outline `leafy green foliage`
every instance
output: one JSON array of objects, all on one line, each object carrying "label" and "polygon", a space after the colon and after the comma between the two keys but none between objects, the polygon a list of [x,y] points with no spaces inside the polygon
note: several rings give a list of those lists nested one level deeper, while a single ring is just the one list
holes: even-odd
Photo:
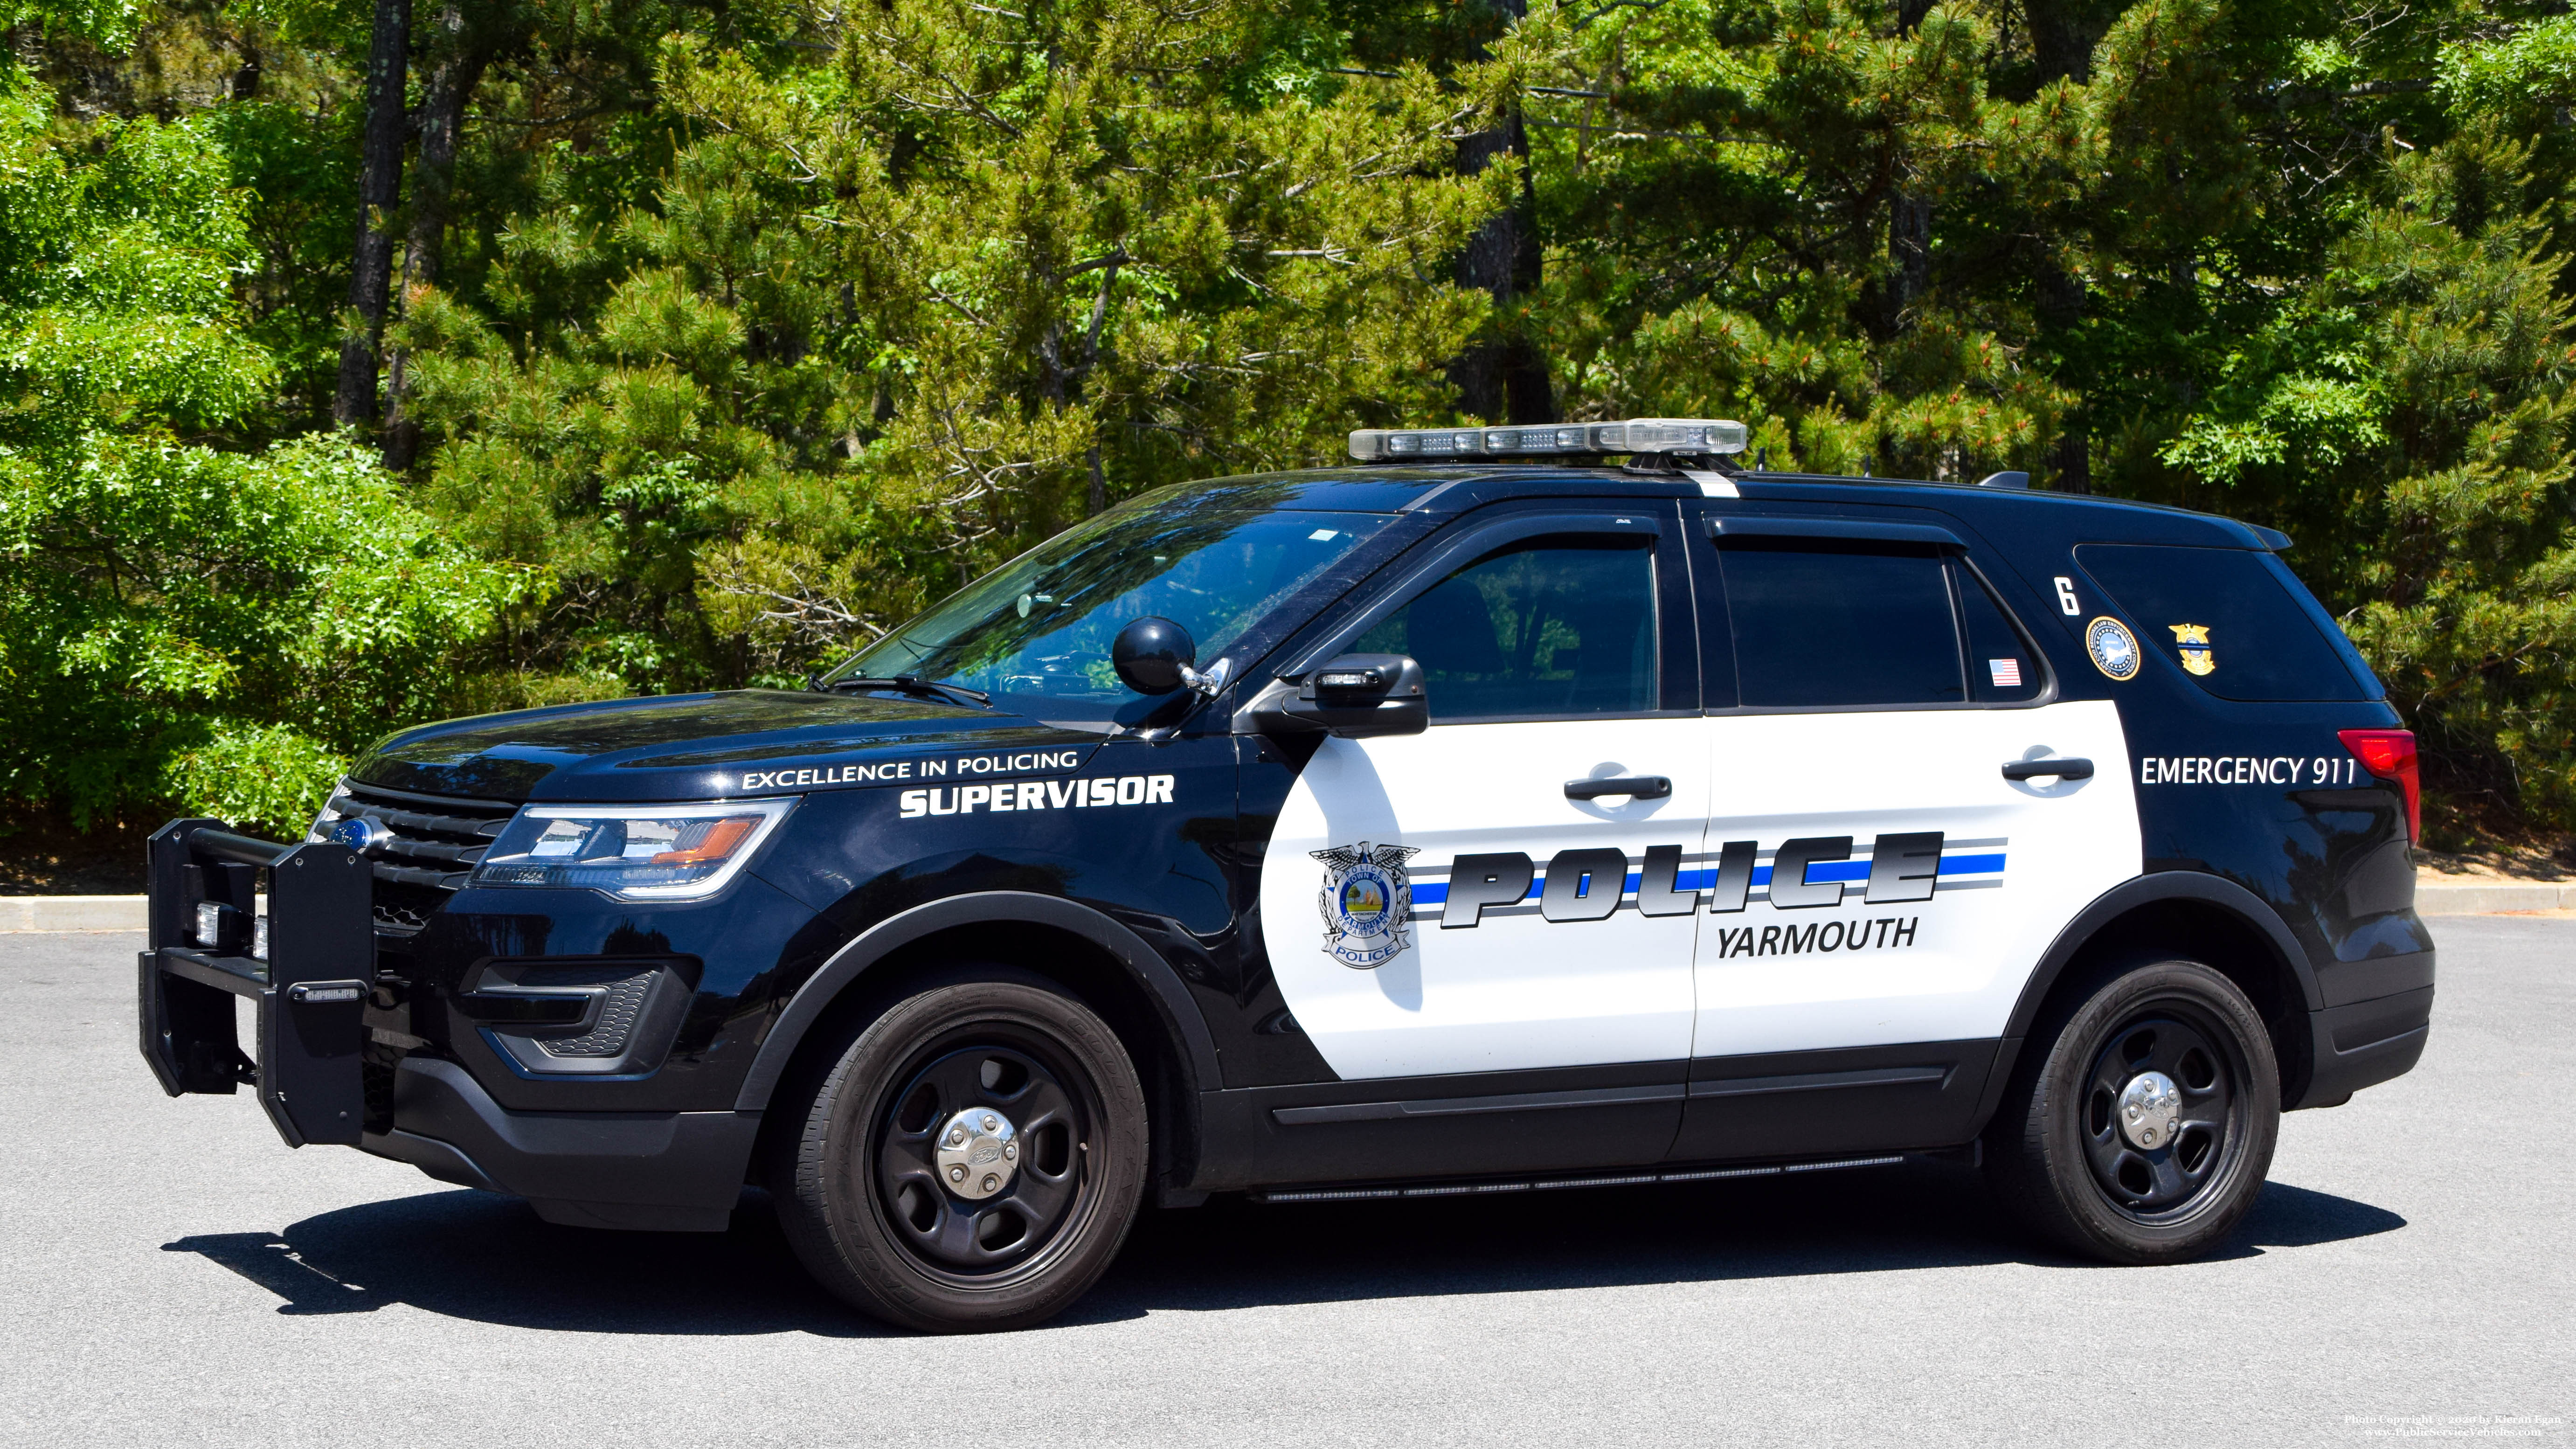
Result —
[{"label": "leafy green foliage", "polygon": [[1169,480],[1328,458],[1357,413],[1410,416],[1439,406],[1438,367],[1477,321],[1482,300],[1439,275],[1444,259],[1500,197],[1498,180],[1443,177],[1452,134],[1479,102],[1417,70],[1394,82],[1347,86],[1283,57],[1266,7],[1113,0],[1021,13],[950,0],[904,0],[852,14],[827,62],[784,65],[677,36],[658,55],[663,101],[688,129],[649,195],[608,209],[571,205],[572,170],[550,163],[535,184],[564,203],[512,223],[481,298],[419,297],[401,335],[421,356],[423,415],[437,438],[428,491],[485,550],[551,568],[571,610],[554,657],[639,684],[790,677],[1108,501]]},{"label": "leafy green foliage", "polygon": [[[1116,498],[1178,479],[1330,460],[1349,427],[1458,416],[1449,365],[1472,340],[1531,348],[1565,416],[1735,415],[1774,467],[1972,479],[1988,471],[2232,514],[2292,532],[2294,564],[2353,632],[2426,742],[2439,838],[2576,822],[2576,560],[2570,552],[2567,186],[2576,175],[2576,25],[2513,0],[1586,0],[1075,0],[1055,7],[907,0],[823,11],[773,0],[515,1],[414,9],[413,90],[461,34],[488,60],[465,116],[436,286],[411,285],[388,332],[423,446],[399,480],[326,433],[347,300],[369,11],[347,0],[117,0],[22,10],[20,60],[0,105],[0,655],[10,689],[0,794],[110,812],[164,799],[289,825],[337,758],[399,721],[642,690],[787,683]],[[1506,306],[1454,282],[1468,240],[1526,193],[1544,255]]]},{"label": "leafy green foliage", "polygon": [[240,327],[229,284],[248,253],[241,208],[219,149],[200,126],[136,120],[105,126],[87,152],[54,144],[45,108],[21,88],[0,96],[0,602],[0,796],[61,801],[83,822],[161,800],[276,830],[301,826],[350,752],[388,724],[434,711],[448,658],[536,585],[523,571],[477,559],[450,542],[365,452],[348,442],[311,438],[258,454],[216,450],[186,437],[237,422],[264,401],[275,367]]}]

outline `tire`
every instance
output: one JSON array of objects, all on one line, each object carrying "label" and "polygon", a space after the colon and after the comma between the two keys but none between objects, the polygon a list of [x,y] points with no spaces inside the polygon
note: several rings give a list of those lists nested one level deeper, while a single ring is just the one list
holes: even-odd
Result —
[{"label": "tire", "polygon": [[890,1324],[930,1332],[996,1331],[1027,1327],[1057,1315],[1092,1286],[1117,1255],[1141,1202],[1149,1138],[1138,1073],[1101,1017],[1042,978],[1004,966],[957,968],[846,1032],[847,1041],[788,1110],[799,1114],[775,1140],[769,1176],[785,1235],[810,1273],[837,1297]]},{"label": "tire", "polygon": [[[2275,1055],[2259,1015],[2236,984],[2202,963],[2168,958],[2100,974],[2091,990],[2041,1018],[1985,1139],[1987,1174],[2001,1201],[2035,1233],[2079,1255],[2114,1264],[2143,1265],[2187,1261],[2220,1244],[2250,1210],[2262,1187],[2277,1140],[2280,1088]],[[2173,1096],[2165,1101],[2149,1073],[2161,1074]]]}]

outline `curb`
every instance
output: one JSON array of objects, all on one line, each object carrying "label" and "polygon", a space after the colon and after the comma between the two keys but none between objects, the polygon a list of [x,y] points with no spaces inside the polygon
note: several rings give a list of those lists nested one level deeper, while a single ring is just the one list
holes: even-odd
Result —
[{"label": "curb", "polygon": [[[139,931],[146,929],[146,896],[0,896],[0,933]],[[2461,915],[2567,909],[2576,910],[2576,884],[2526,883],[2463,884],[2418,880],[2415,908],[2424,916]]]},{"label": "curb", "polygon": [[146,929],[147,898],[139,895],[125,896],[0,896],[0,933],[54,932],[140,931]]},{"label": "curb", "polygon": [[2513,882],[2458,884],[2429,881],[2419,878],[2416,890],[2416,910],[2423,915],[2457,915],[2565,909],[2576,909],[2576,884]]}]

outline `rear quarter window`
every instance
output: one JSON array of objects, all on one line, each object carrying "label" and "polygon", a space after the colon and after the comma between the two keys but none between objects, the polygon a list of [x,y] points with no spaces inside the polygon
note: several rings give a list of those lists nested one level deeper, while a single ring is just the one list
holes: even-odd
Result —
[{"label": "rear quarter window", "polygon": [[2185,670],[2207,693],[2237,701],[2354,701],[2379,697],[2345,658],[2349,646],[2326,635],[2331,626],[2294,583],[2277,575],[2266,554],[2250,550],[2146,545],[2086,544],[2076,549],[2078,564],[2135,624],[2143,650]]}]

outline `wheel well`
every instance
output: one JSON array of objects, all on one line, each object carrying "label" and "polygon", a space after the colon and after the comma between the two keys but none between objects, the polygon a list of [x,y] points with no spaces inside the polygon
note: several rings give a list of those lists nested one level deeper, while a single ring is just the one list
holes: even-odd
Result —
[{"label": "wheel well", "polygon": [[2039,1016],[2050,1020],[2073,1008],[2072,998],[2093,988],[2103,970],[2146,957],[2188,957],[2219,971],[2244,992],[2264,1022],[2279,1066],[2283,1103],[2296,1102],[2312,1069],[2305,994],[2293,969],[2263,932],[2226,907],[2186,897],[2145,902],[2099,925],[2053,981]]},{"label": "wheel well", "polygon": [[[1110,951],[1076,932],[1034,922],[989,921],[954,926],[904,944],[871,964],[843,987],[800,1039],[769,1101],[773,1110],[798,1099],[831,1066],[826,1056],[848,1032],[910,993],[910,987],[941,968],[961,962],[989,961],[1014,966],[1047,978],[1090,1007],[1111,1028],[1135,1066],[1146,1097],[1150,1135],[1149,1182],[1186,1182],[1196,1160],[1195,1142],[1184,1125],[1195,1121],[1192,1089],[1180,1049],[1144,985]],[[754,1151],[754,1164],[766,1162],[772,1134],[794,1130],[783,1111],[767,1110],[761,1127],[762,1149]]]}]

